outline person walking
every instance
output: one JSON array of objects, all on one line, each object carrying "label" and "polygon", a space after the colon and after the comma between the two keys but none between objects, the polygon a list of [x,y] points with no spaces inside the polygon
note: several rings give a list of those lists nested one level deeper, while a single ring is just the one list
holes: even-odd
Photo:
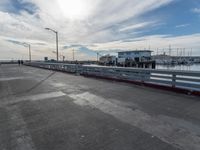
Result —
[{"label": "person walking", "polygon": [[20,67],[21,62],[22,61],[18,60],[18,64]]},{"label": "person walking", "polygon": [[22,66],[24,62],[23,61],[22,59],[20,63],[21,63],[21,64]]}]

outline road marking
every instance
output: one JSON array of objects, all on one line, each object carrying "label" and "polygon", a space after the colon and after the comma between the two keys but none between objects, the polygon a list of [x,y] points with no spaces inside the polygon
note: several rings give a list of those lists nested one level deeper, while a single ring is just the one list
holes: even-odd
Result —
[{"label": "road marking", "polygon": [[8,105],[17,103],[25,101],[36,101],[43,100],[51,98],[55,98],[65,96],[66,94],[60,91],[56,91],[58,92],[52,92],[39,94],[27,96],[21,97],[17,97],[13,100],[11,101],[7,101],[2,104],[3,105]]},{"label": "road marking", "polygon": [[198,135],[200,134],[200,130],[199,126],[196,126],[186,121],[162,115],[156,116],[152,116],[138,109],[134,110],[131,109],[124,106],[119,106],[118,104],[110,102],[110,101],[103,98],[99,96],[97,96],[88,92],[84,92],[86,93],[78,94],[72,94],[68,95],[73,99],[75,104],[82,106],[90,106],[98,109],[105,113],[106,113],[113,116],[119,120],[137,127],[144,131],[148,133],[173,146],[187,150],[191,149],[194,150],[199,150],[200,148],[200,138]]},{"label": "road marking", "polygon": [[56,92],[44,93],[35,95],[22,97],[19,99],[24,100],[29,100],[33,101],[42,100],[50,98],[53,98],[65,96],[66,94],[60,91]]},{"label": "road marking", "polygon": [[57,83],[54,82],[50,84],[56,88],[61,88],[59,87],[63,88],[61,87],[66,87],[66,84],[62,83]]},{"label": "road marking", "polygon": [[0,78],[0,81],[7,81],[16,80],[25,79],[27,77],[10,77],[8,78]]}]

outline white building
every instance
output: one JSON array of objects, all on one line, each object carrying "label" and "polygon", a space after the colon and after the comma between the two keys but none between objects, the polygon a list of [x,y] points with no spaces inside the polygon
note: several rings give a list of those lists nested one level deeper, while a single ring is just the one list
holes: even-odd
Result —
[{"label": "white building", "polygon": [[126,51],[118,52],[118,62],[125,62],[127,60],[131,60],[137,62],[143,62],[151,60],[151,55],[152,51],[148,50],[138,50],[136,51]]}]

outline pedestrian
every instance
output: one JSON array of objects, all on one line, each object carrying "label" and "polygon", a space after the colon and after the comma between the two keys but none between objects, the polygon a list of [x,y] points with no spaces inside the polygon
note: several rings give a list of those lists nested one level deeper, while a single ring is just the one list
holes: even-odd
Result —
[{"label": "pedestrian", "polygon": [[20,67],[21,62],[22,61],[18,60],[18,64]]},{"label": "pedestrian", "polygon": [[24,60],[21,60],[21,64],[22,66],[24,62],[22,61]]}]

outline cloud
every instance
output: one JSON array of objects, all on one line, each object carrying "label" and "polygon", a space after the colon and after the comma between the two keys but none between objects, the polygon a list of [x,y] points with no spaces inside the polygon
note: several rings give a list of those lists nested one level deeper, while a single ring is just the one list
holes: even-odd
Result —
[{"label": "cloud", "polygon": [[74,48],[84,47],[84,45],[78,44],[73,44],[71,45],[63,46],[62,50],[63,49],[67,49]]},{"label": "cloud", "polygon": [[[95,40],[101,40],[105,37],[109,36],[111,41],[116,35],[111,30],[116,26],[123,26],[123,27],[127,25],[122,22],[132,19],[132,24],[140,24],[140,21],[136,21],[139,16],[147,12],[160,7],[167,4],[171,2],[171,0],[145,0],[141,2],[134,0],[120,0],[116,2],[115,0],[110,0],[109,2],[105,0],[96,0],[96,3],[92,0],[85,0],[89,6],[87,7],[93,7],[89,15],[83,20],[72,20],[67,18],[60,8],[59,4],[56,0],[52,0],[50,4],[47,0],[20,0],[21,4],[29,3],[38,8],[34,10],[34,14],[30,14],[23,10],[24,9],[19,9],[20,15],[2,12],[1,15],[2,18],[8,18],[1,23],[4,24],[4,33],[7,31],[11,32],[12,30],[14,36],[21,35],[20,30],[28,30],[23,34],[27,36],[31,34],[31,38],[37,39],[40,38],[45,40],[46,37],[50,37],[43,30],[44,27],[50,27],[55,29],[59,31],[61,38],[65,38],[66,41],[73,42],[80,40],[84,42],[90,41],[91,39]],[[11,29],[15,28],[19,34],[17,34]],[[39,36],[32,33],[36,33],[40,31]],[[90,37],[96,33],[97,37]],[[67,5],[67,2],[63,3],[63,4]],[[70,0],[62,0],[64,1],[68,1]],[[82,37],[81,39],[78,37]]]},{"label": "cloud", "polygon": [[[176,51],[176,49],[179,48],[185,48],[185,49],[190,51],[192,47],[194,53],[192,54],[197,55],[199,55],[200,51],[200,34],[191,34],[193,35],[175,36],[165,35],[161,35],[145,36],[133,39],[129,39],[129,41],[123,41],[119,40],[119,41],[110,42],[102,44],[95,44],[99,47],[97,48],[100,49],[107,51],[111,51],[113,50],[115,51],[117,47],[120,50],[140,50],[149,49],[149,46],[155,53],[157,49],[163,49],[167,50],[169,49],[169,45],[171,45],[175,53]],[[95,47],[90,47],[91,49],[95,49]]]},{"label": "cloud", "polygon": [[[155,35],[151,40],[146,40],[147,37],[142,34],[147,30],[151,31],[153,27],[159,26],[159,22],[162,22],[162,18],[156,16],[156,14],[152,17],[144,19],[143,15],[172,3],[174,0],[145,0],[141,1],[137,0],[93,0],[84,0],[84,7],[88,8],[88,12],[84,12],[86,10],[80,5],[75,8],[76,4],[83,3],[83,0],[73,0],[73,4],[74,10],[79,7],[83,11],[84,15],[80,17],[80,13],[75,18],[68,16],[68,15],[63,8],[71,3],[71,0],[59,0],[63,6],[61,7],[57,0],[51,0],[51,3],[47,0],[18,0],[17,5],[14,5],[12,0],[0,0],[0,18],[5,18],[0,20],[0,42],[2,55],[0,55],[0,59],[9,58],[12,51],[16,54],[11,56],[17,58],[21,57],[28,58],[26,48],[23,47],[15,43],[10,42],[7,40],[14,40],[20,42],[32,43],[33,59],[41,59],[45,56],[54,58],[56,56],[51,52],[55,50],[55,34],[51,32],[44,30],[45,26],[58,31],[59,35],[59,48],[60,52],[65,54],[71,53],[71,48],[77,48],[80,52],[76,54],[77,58],[83,59],[90,57],[95,58],[95,52],[93,56],[93,50],[98,51],[103,50],[112,51],[120,49],[128,49],[144,47],[147,45],[154,45],[147,42],[155,39]],[[167,42],[166,37],[159,36],[159,39],[162,43],[162,39]],[[154,44],[156,45],[163,46],[163,44]],[[77,15],[75,12],[70,15]],[[80,57],[78,57],[79,53]]]},{"label": "cloud", "polygon": [[176,28],[182,28],[190,26],[190,24],[179,24],[181,25],[177,25]]},{"label": "cloud", "polygon": [[24,43],[22,42],[17,41],[13,40],[7,40],[7,41],[12,43],[15,44],[24,46]]},{"label": "cloud", "polygon": [[200,8],[194,8],[193,7],[192,12],[196,13],[200,13]]},{"label": "cloud", "polygon": [[66,46],[64,50],[62,51],[62,55],[66,56],[66,59],[71,60],[73,60],[73,56],[74,54],[74,59],[77,60],[96,60],[96,52],[93,50],[88,48],[88,47],[81,45],[72,45],[70,46]]},{"label": "cloud", "polygon": [[122,31],[127,31],[132,30],[144,28],[148,26],[152,26],[152,24],[156,23],[154,22],[142,22],[144,23],[135,24],[128,26],[125,27],[120,29],[119,31],[124,32]]},{"label": "cloud", "polygon": [[34,45],[42,46],[47,45],[46,43],[38,41],[29,41],[28,43],[24,41],[27,41],[25,40],[23,41],[22,39],[21,41],[10,39],[5,39],[5,41],[15,44],[23,46],[26,46],[27,44]]}]

